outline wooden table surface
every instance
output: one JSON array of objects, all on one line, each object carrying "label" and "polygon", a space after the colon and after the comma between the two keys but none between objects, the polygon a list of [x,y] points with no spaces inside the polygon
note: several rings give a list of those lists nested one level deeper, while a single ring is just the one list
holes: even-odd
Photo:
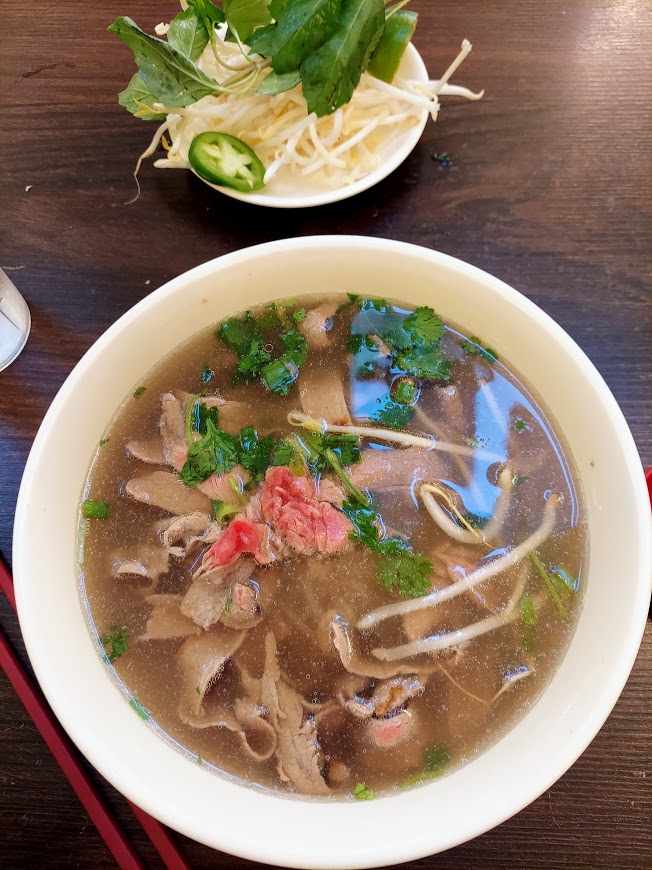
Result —
[{"label": "wooden table surface", "polygon": [[[512,284],[553,316],[589,354],[620,402],[646,465],[652,464],[652,312],[649,273],[651,235],[650,132],[652,6],[643,0],[504,0],[500,2],[413,0],[422,17],[415,40],[433,76],[444,69],[466,36],[475,46],[455,80],[487,91],[480,104],[450,99],[406,163],[378,187],[343,203],[310,210],[272,212],[228,200],[186,174],[142,169],[142,197],[131,206],[133,164],[154,128],[132,118],[117,105],[115,96],[133,72],[130,53],[105,27],[119,14],[130,14],[147,30],[174,15],[174,3],[149,0],[60,0],[36,11],[15,0],[4,0],[0,9],[0,108],[0,262],[28,300],[33,318],[32,335],[20,359],[0,376],[0,550],[10,562],[13,509],[27,452],[49,403],[77,360],[116,318],[165,280],[217,255],[271,239],[322,233],[358,233],[415,242],[465,259]],[[467,870],[652,867],[652,626],[650,622],[632,675],[607,724],[573,768],[534,804],[492,832],[450,852],[415,863],[413,867]],[[0,867],[111,867],[112,859],[10,687],[0,675]],[[102,780],[101,787],[130,832],[148,867],[162,866],[118,795]],[[232,867],[250,864],[178,838],[193,867]],[[0,625],[26,662],[16,619],[4,601],[0,603]],[[450,152],[454,163],[447,168],[430,158],[434,152]]]}]

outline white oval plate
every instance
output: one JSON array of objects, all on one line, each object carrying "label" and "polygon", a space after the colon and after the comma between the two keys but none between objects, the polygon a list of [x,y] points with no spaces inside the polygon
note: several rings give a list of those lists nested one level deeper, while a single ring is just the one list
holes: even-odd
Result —
[{"label": "white oval plate", "polygon": [[[281,170],[264,189],[255,193],[244,193],[227,187],[215,185],[203,179],[191,169],[196,176],[210,187],[234,199],[252,204],[275,208],[306,208],[341,201],[370,188],[388,176],[408,157],[420,139],[428,118],[428,112],[424,109],[421,119],[400,137],[389,135],[387,144],[378,151],[382,161],[376,169],[352,184],[336,188],[328,188],[319,183],[319,172],[305,178]],[[404,79],[427,82],[429,78],[425,63],[416,49],[410,42],[403,57],[397,75]]]}]

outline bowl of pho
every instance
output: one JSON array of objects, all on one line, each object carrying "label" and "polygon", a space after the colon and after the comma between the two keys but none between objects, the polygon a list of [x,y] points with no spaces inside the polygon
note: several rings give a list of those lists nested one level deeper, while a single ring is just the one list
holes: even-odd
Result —
[{"label": "bowl of pho", "polygon": [[[649,506],[637,452],[621,411],[594,366],[561,327],[517,291],[467,263],[417,246],[373,238],[325,236],[272,242],[220,257],[172,280],[131,309],[96,342],[71,373],[47,413],[28,460],[17,507],[14,542],[16,592],[21,626],[35,672],[56,715],[84,755],[122,794],[171,827],[211,847],[253,860],[292,867],[347,868],[387,865],[443,851],[494,827],[533,801],[567,770],[595,736],[619,696],[639,648],[650,594]],[[255,838],[241,822],[255,818]],[[400,824],[406,836],[384,835]]]}]

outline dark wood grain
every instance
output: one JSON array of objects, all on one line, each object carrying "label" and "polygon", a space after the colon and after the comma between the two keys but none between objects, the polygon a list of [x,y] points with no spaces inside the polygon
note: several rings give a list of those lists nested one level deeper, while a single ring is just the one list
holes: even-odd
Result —
[{"label": "dark wood grain", "polygon": [[[0,551],[10,559],[12,516],[22,469],[33,437],[51,399],[81,354],[121,314],[162,282],[211,257],[270,239],[327,232],[367,234],[416,242],[463,258],[499,276],[533,299],[567,329],[601,371],[627,416],[644,463],[652,465],[652,338],[650,132],[652,9],[646,0],[506,0],[492,4],[463,0],[453,5],[413,0],[422,17],[415,41],[433,75],[444,69],[465,35],[475,44],[456,80],[487,89],[484,101],[474,104],[450,100],[406,163],[377,188],[342,203],[307,211],[272,213],[220,197],[187,175],[143,169],[141,199],[125,207],[133,194],[132,167],[152,130],[118,108],[115,97],[132,72],[130,53],[104,29],[117,14],[130,14],[147,29],[174,14],[174,3],[149,0],[59,1],[34,14],[16,0],[5,0],[0,7],[0,262],[27,298],[33,314],[33,333],[22,357],[0,376]],[[413,865],[448,870],[652,868],[652,625],[648,625],[645,641],[630,680],[612,716],[585,754],[550,791],[512,820],[463,847]],[[112,860],[4,678],[0,678],[0,867],[111,867]],[[150,867],[161,866],[120,797],[104,782],[100,784]],[[184,850],[195,867],[253,867],[183,839]],[[1,602],[0,624],[26,662],[15,617]],[[455,160],[447,169],[430,158],[433,152],[449,151]]]}]

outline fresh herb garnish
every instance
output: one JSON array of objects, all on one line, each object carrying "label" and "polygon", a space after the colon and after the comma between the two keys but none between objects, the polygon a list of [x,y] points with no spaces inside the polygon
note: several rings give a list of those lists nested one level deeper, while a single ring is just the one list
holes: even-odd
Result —
[{"label": "fresh herb garnish", "polygon": [[422,763],[422,770],[400,783],[400,788],[406,788],[440,778],[452,759],[450,753],[443,747],[437,746],[427,749],[424,753]]},{"label": "fresh herb garnish", "polygon": [[470,356],[479,356],[487,362],[491,364],[495,363],[498,359],[498,354],[492,349],[483,345],[480,339],[476,336],[472,336],[470,340],[465,339],[460,342],[460,346],[465,353]]},{"label": "fresh herb garnish", "polygon": [[257,320],[249,311],[243,318],[232,318],[222,324],[215,335],[229,345],[238,355],[235,379],[250,381],[260,377],[272,392],[279,395],[287,395],[290,387],[298,377],[299,367],[305,363],[308,349],[307,340],[291,325],[278,338],[284,352],[274,359],[270,352],[271,344],[265,336],[266,332],[276,330],[289,324],[289,317],[280,305],[270,305]]},{"label": "fresh herb garnish", "polygon": [[360,543],[383,558],[377,560],[376,569],[379,580],[388,590],[396,590],[402,595],[410,597],[419,597],[431,591],[432,566],[425,558],[413,551],[411,546],[400,538],[381,538],[381,519],[373,507],[359,503],[351,499],[346,499],[341,508],[356,528],[348,534],[351,540]]},{"label": "fresh herb garnish", "polygon": [[[153,107],[155,103],[171,106],[187,106],[208,95],[223,93],[237,83],[243,92],[253,90],[263,93],[278,93],[301,83],[309,114],[328,115],[349,101],[369,63],[385,27],[384,0],[271,0],[223,0],[221,9],[208,0],[192,0],[170,23],[166,41],[146,34],[128,17],[119,17],[108,29],[119,36],[133,51],[139,70],[119,97],[119,103],[139,118],[157,120],[164,116]],[[225,21],[228,26],[226,38],[269,60],[264,63],[251,58],[251,69],[244,82],[237,72],[223,84],[203,72],[196,62],[208,43],[219,60],[219,44],[214,28]]]},{"label": "fresh herb garnish", "polygon": [[144,708],[136,698],[131,697],[129,703],[133,710],[137,713],[139,717],[145,720],[149,720],[150,716],[149,712]]},{"label": "fresh herb garnish", "polygon": [[210,367],[208,363],[205,363],[202,369],[201,376],[200,376],[203,383],[208,383],[212,378],[214,373]]},{"label": "fresh herb garnish", "polygon": [[524,636],[523,641],[525,648],[529,651],[533,650],[536,645],[536,615],[532,597],[529,595],[524,595],[521,599],[519,604],[520,608],[522,622],[524,627]]},{"label": "fresh herb garnish", "polygon": [[397,403],[391,399],[387,398],[378,409],[374,410],[371,416],[372,420],[381,423],[387,427],[400,430],[404,428],[414,415],[415,411],[414,407],[404,404]]},{"label": "fresh herb garnish", "polygon": [[415,403],[418,398],[419,392],[418,386],[410,377],[403,377],[396,380],[392,386],[391,395],[393,401],[403,405],[411,405]]},{"label": "fresh herb garnish", "polygon": [[233,604],[233,600],[231,596],[229,596],[226,600],[224,605],[223,610],[227,614],[231,612]]},{"label": "fresh herb garnish", "polygon": [[212,518],[220,524],[223,524],[225,519],[241,512],[242,506],[218,500],[214,500],[212,503]]},{"label": "fresh herb garnish", "polygon": [[133,392],[133,398],[136,399],[140,397],[145,391],[147,387],[141,385],[141,386],[137,387]]},{"label": "fresh herb garnish", "polygon": [[357,783],[354,788],[353,793],[353,797],[357,800],[370,800],[375,798],[376,796],[375,792],[364,784],[362,783]]},{"label": "fresh herb garnish", "polygon": [[251,481],[246,485],[248,489],[262,480],[268,467],[272,464],[271,453],[276,444],[275,439],[271,436],[259,437],[256,430],[252,425],[241,429],[239,459],[244,468],[251,472]]},{"label": "fresh herb garnish", "polygon": [[528,428],[527,423],[521,419],[515,420],[513,425],[515,430],[518,432],[522,432]]},{"label": "fresh herb garnish", "polygon": [[299,324],[303,322],[306,318],[307,314],[305,309],[299,309],[292,312],[291,317],[295,324]]},{"label": "fresh herb garnish", "polygon": [[111,513],[111,502],[96,501],[88,499],[82,503],[81,510],[82,516],[87,519],[96,519],[105,520],[109,518]]},{"label": "fresh herb garnish", "polygon": [[[441,320],[430,307],[422,306],[404,318],[384,300],[366,299],[361,306],[361,311],[378,312],[385,315],[378,323],[377,328],[380,335],[392,354],[392,366],[414,377],[443,381],[450,379],[452,364],[440,347],[441,340],[445,332],[445,328]],[[354,339],[357,346],[358,340]]]},{"label": "fresh herb garnish", "polygon": [[99,639],[101,644],[104,648],[109,662],[113,663],[120,657],[128,651],[128,647],[131,631],[125,626],[120,627],[113,625],[109,627],[109,633],[101,636]]},{"label": "fresh herb garnish", "polygon": [[181,479],[188,487],[195,487],[213,474],[222,475],[228,472],[237,464],[239,457],[239,442],[237,438],[217,428],[212,419],[206,418],[206,434],[198,441],[193,442],[189,447],[187,460],[179,473]]},{"label": "fresh herb garnish", "polygon": [[109,442],[110,438],[108,437],[104,438],[102,438],[99,442],[99,446],[101,447],[106,445]]},{"label": "fresh herb garnish", "polygon": [[555,575],[551,576],[544,567],[536,552],[532,551],[529,556],[537,571],[544,583],[550,596],[554,603],[560,617],[566,621],[568,618],[568,613],[560,598],[560,583],[568,592],[568,588],[564,582]]},{"label": "fresh herb garnish", "polygon": [[346,346],[347,352],[354,354],[360,352],[363,348],[372,352],[378,352],[378,346],[371,335],[356,334],[352,334],[347,341]]},{"label": "fresh herb garnish", "polygon": [[564,594],[570,594],[577,591],[579,584],[579,580],[571,575],[566,569],[560,566],[558,566],[551,569],[551,576],[556,580],[561,582],[557,583],[557,588]]}]

